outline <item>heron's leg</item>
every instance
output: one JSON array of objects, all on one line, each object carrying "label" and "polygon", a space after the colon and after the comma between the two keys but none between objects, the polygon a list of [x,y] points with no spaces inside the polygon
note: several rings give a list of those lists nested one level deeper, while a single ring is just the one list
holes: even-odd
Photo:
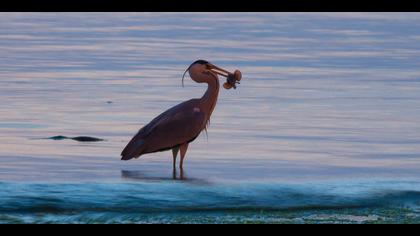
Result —
[{"label": "heron's leg", "polygon": [[176,167],[176,160],[178,152],[180,148],[178,147],[176,147],[172,149],[173,157],[173,168],[175,171]]},{"label": "heron's leg", "polygon": [[185,143],[181,145],[180,148],[180,153],[181,157],[180,164],[180,168],[182,171],[183,167],[183,163],[185,156],[186,153],[188,148],[188,143]]},{"label": "heron's leg", "polygon": [[175,168],[173,170],[173,179],[176,180],[177,178],[177,172]]},{"label": "heron's leg", "polygon": [[184,171],[181,167],[180,172],[180,180],[184,180]]}]

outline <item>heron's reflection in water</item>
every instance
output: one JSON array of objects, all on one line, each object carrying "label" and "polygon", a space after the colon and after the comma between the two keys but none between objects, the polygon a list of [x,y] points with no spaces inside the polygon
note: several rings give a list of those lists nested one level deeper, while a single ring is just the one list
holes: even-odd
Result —
[{"label": "heron's reflection in water", "polygon": [[154,182],[169,181],[179,181],[198,184],[203,185],[207,185],[212,183],[208,180],[189,177],[186,174],[185,170],[179,170],[179,174],[176,169],[172,171],[172,176],[154,176],[146,174],[145,173],[144,171],[132,170],[121,170],[121,178],[126,179],[140,181],[150,181]]}]

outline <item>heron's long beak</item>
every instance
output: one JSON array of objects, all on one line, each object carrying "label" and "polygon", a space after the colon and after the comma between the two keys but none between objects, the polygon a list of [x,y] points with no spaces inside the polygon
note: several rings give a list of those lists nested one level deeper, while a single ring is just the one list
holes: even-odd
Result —
[{"label": "heron's long beak", "polygon": [[230,72],[226,70],[216,66],[210,63],[207,64],[209,65],[207,65],[209,69],[217,74],[222,75],[220,76],[228,77],[230,73],[231,75],[232,73],[231,74]]}]

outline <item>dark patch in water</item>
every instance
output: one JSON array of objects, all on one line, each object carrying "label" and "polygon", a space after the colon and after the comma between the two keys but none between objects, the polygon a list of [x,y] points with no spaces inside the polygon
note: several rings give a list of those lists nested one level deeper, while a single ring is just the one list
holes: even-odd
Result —
[{"label": "dark patch in water", "polygon": [[104,141],[106,140],[94,137],[85,136],[69,137],[64,136],[60,135],[59,136],[55,136],[47,138],[47,139],[56,140],[62,140],[69,139],[81,142],[97,142]]}]

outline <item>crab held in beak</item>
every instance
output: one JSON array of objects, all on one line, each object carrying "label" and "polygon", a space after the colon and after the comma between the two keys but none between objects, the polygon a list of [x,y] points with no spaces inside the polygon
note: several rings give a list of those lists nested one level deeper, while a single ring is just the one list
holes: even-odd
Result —
[{"label": "crab held in beak", "polygon": [[234,73],[232,73],[228,71],[209,63],[208,66],[209,69],[217,74],[218,74],[227,78],[225,84],[224,82],[223,86],[225,89],[229,89],[233,88],[236,89],[236,84],[240,84],[239,80],[240,81],[242,77],[242,76],[241,72],[239,70],[235,70]]}]

